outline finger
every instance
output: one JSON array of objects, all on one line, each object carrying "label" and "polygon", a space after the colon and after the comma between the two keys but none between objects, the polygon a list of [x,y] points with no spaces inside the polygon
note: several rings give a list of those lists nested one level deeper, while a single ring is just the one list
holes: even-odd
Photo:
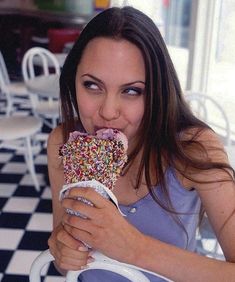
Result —
[{"label": "finger", "polygon": [[82,230],[87,231],[87,232],[92,234],[97,227],[98,229],[98,225],[94,224],[96,223],[90,219],[85,219],[81,217],[79,217],[75,215],[68,214],[64,214],[63,219],[62,218],[64,225],[68,225],[75,228]]},{"label": "finger", "polygon": [[92,247],[91,242],[92,242],[92,238],[93,238],[92,234],[88,232],[87,231],[72,227],[72,226],[65,224],[65,226],[64,226],[66,231],[72,236],[78,240],[79,240],[85,243],[91,247]]},{"label": "finger", "polygon": [[57,239],[56,243],[57,249],[61,250],[60,251],[66,247],[69,248],[69,252],[71,249],[77,251],[83,252],[87,253],[85,255],[87,256],[87,254],[90,251],[88,247],[84,245],[85,244],[81,241],[77,239],[68,232],[64,229],[57,234]]},{"label": "finger", "polygon": [[97,192],[92,188],[88,188],[80,187],[82,188],[78,187],[80,188],[71,188],[68,195],[69,198],[73,198],[82,197],[92,202],[97,208],[101,208],[105,206],[108,200],[103,197]]},{"label": "finger", "polygon": [[80,264],[79,265],[77,261],[72,264],[67,262],[61,262],[57,260],[55,261],[57,266],[57,267],[66,271],[76,271],[86,268],[87,263],[85,262]]},{"label": "finger", "polygon": [[88,252],[73,252],[70,250],[67,255],[65,255],[63,254],[67,252],[64,249],[63,252],[58,252],[57,250],[55,258],[56,262],[60,268],[68,270],[77,270],[86,265],[88,262],[89,257]]},{"label": "finger", "polygon": [[62,206],[66,209],[70,209],[75,212],[77,212],[81,214],[86,217],[93,219],[97,211],[97,208],[81,201],[82,200],[75,200],[71,198],[64,198],[62,202]]},{"label": "finger", "polygon": [[82,246],[83,246],[82,242],[79,241],[74,239],[65,229],[62,229],[59,233],[58,231],[57,238],[58,242],[62,243],[62,245],[64,245],[71,249],[76,250],[80,249],[78,248]]},{"label": "finger", "polygon": [[62,256],[67,258],[71,258],[81,260],[83,260],[87,258],[89,254],[89,250],[81,241],[81,244],[78,249],[79,250],[74,250],[67,247],[61,245],[57,247],[61,255]]}]

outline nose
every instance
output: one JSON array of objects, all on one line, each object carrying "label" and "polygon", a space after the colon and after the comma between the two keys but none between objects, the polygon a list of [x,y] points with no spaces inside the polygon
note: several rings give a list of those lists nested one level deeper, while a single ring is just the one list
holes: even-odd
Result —
[{"label": "nose", "polygon": [[120,114],[120,104],[117,98],[114,97],[110,95],[106,95],[102,102],[102,103],[100,106],[99,113],[102,118],[108,121],[114,120],[119,118]]}]

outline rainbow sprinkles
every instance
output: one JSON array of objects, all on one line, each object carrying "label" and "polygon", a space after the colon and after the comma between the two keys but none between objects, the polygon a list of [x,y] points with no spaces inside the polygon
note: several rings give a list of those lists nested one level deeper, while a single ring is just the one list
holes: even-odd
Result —
[{"label": "rainbow sprinkles", "polygon": [[60,147],[59,155],[63,160],[65,183],[70,184],[82,181],[96,180],[111,190],[113,189],[117,179],[120,175],[123,168],[127,161],[127,138],[123,133],[115,129],[102,129],[97,131],[95,136],[77,131],[71,133],[67,142]]}]

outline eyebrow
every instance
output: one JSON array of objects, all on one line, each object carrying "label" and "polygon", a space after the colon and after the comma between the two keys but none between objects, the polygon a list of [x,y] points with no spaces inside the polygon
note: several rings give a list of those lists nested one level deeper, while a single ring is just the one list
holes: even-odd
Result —
[{"label": "eyebrow", "polygon": [[[93,79],[94,80],[95,80],[100,83],[104,84],[102,80],[90,74],[86,73],[81,76],[82,77],[87,76]],[[141,80],[135,80],[137,81],[133,81],[128,83],[123,84],[124,87],[127,86],[138,83],[141,83],[145,85],[145,82]]]}]

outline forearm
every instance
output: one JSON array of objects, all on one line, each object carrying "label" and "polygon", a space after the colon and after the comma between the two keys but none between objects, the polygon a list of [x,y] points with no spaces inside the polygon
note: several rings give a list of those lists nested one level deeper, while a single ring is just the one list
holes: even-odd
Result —
[{"label": "forearm", "polygon": [[[63,200],[62,204],[64,208],[69,208],[84,214],[89,220],[71,215],[64,215],[65,230],[74,238],[78,238],[110,258],[148,270],[169,278],[174,281],[189,282],[201,282],[234,281],[235,273],[235,263],[224,262],[211,259],[190,252],[165,243],[147,236],[142,233],[123,218],[113,205],[91,189],[83,188],[78,189],[71,189],[68,198]],[[93,207],[76,200],[77,197],[83,197],[94,203]],[[234,249],[233,242],[235,240],[230,240],[230,249],[227,253],[227,257],[231,257]]]},{"label": "forearm", "polygon": [[171,279],[174,281],[189,282],[207,282],[211,281],[215,282],[228,281],[235,281],[235,263],[231,263],[217,260],[205,257],[199,255],[176,247],[159,241],[148,237],[146,237],[146,244],[137,249],[140,255],[135,254],[135,258],[133,263],[139,267],[158,273]]}]

